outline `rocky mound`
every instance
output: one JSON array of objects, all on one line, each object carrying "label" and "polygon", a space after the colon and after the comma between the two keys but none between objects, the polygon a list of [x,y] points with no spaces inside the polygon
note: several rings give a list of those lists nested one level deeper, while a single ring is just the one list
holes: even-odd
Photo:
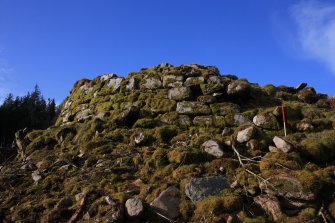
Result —
[{"label": "rocky mound", "polygon": [[[61,113],[55,125],[44,131],[19,131],[16,135],[18,154],[17,158],[0,166],[0,218],[5,222],[247,222],[332,222],[335,217],[334,181],[335,177],[335,121],[334,100],[302,84],[295,88],[291,87],[267,85],[263,87],[232,75],[220,75],[218,69],[212,66],[186,65],[175,67],[168,64],[158,66],[130,74],[125,78],[110,74],[99,76],[92,80],[84,79],[75,83],[70,95],[63,103]],[[281,104],[284,102],[288,137],[284,136]]]}]

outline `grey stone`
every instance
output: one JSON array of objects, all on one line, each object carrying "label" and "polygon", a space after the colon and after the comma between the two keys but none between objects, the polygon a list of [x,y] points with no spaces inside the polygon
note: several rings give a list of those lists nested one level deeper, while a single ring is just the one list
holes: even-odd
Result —
[{"label": "grey stone", "polygon": [[104,82],[109,80],[110,79],[117,77],[117,75],[112,73],[110,74],[106,74],[99,77],[101,82]]},{"label": "grey stone", "polygon": [[200,76],[201,77],[189,77],[185,80],[184,85],[185,86],[190,86],[199,85],[204,83],[204,77]]},{"label": "grey stone", "polygon": [[41,180],[42,178],[42,176],[41,176],[39,171],[37,170],[33,172],[32,171],[31,177],[32,175],[32,179],[35,181],[33,182],[37,182]]},{"label": "grey stone", "polygon": [[85,84],[83,85],[79,88],[79,89],[83,91],[85,93],[83,94],[87,94],[91,92],[92,92],[93,89],[94,88],[89,86]]},{"label": "grey stone", "polygon": [[278,130],[279,128],[279,126],[276,118],[275,115],[269,112],[270,113],[260,114],[256,115],[253,119],[253,122],[255,125],[264,129],[274,130]]},{"label": "grey stone", "polygon": [[192,124],[192,122],[189,116],[187,115],[179,115],[178,117],[178,121],[179,125],[184,126],[184,127],[191,126]]},{"label": "grey stone", "polygon": [[176,111],[180,114],[190,114],[194,115],[199,114],[210,114],[211,112],[210,108],[205,104],[200,102],[182,101],[183,102],[178,102],[177,105]]},{"label": "grey stone", "polygon": [[114,78],[110,79],[107,85],[108,85],[108,86],[113,88],[113,92],[115,92],[120,89],[122,82],[124,79],[125,78]]},{"label": "grey stone", "polygon": [[126,201],[125,205],[127,212],[128,216],[132,218],[134,218],[138,217],[143,213],[144,209],[143,202],[138,198],[131,198]]},{"label": "grey stone", "polygon": [[145,135],[141,132],[137,133],[136,132],[133,136],[135,144],[139,145],[140,144],[146,140],[146,139]]},{"label": "grey stone", "polygon": [[190,198],[192,202],[195,202],[209,196],[214,195],[218,193],[222,190],[229,187],[228,183],[226,178],[222,176],[210,176],[212,177],[192,178],[189,183],[187,183],[185,187],[185,191],[186,195]]},{"label": "grey stone", "polygon": [[249,124],[252,122],[249,120],[250,119],[240,114],[235,114],[234,117],[234,121],[235,125],[240,125]]},{"label": "grey stone", "polygon": [[76,114],[76,118],[78,122],[86,120],[92,117],[91,112],[92,111],[88,108],[89,109],[85,109]]},{"label": "grey stone", "polygon": [[314,130],[314,126],[311,123],[302,121],[302,122],[297,123],[296,125],[296,129],[301,132],[309,132]]},{"label": "grey stone", "polygon": [[222,85],[222,82],[219,76],[213,75],[209,77],[207,81],[208,84],[218,84]]},{"label": "grey stone", "polygon": [[171,219],[176,219],[180,215],[179,211],[180,199],[181,199],[179,190],[176,186],[172,186],[160,193],[160,194],[150,205],[163,215]]},{"label": "grey stone", "polygon": [[163,87],[181,87],[183,84],[183,76],[179,75],[165,75],[165,77],[164,75],[162,79],[163,81]]},{"label": "grey stone", "polygon": [[128,92],[129,91],[135,90],[136,86],[136,79],[134,78],[129,79],[127,81],[127,85],[126,83],[125,88]]},{"label": "grey stone", "polygon": [[221,102],[223,103],[219,103],[211,104],[210,107],[211,109],[214,114],[224,116],[228,115],[232,115],[236,114],[240,112],[240,106],[236,104],[228,102]]},{"label": "grey stone", "polygon": [[193,120],[193,124],[196,126],[205,127],[209,127],[213,126],[213,117],[211,116],[196,116]]},{"label": "grey stone", "polygon": [[211,155],[216,157],[217,158],[221,158],[224,154],[222,150],[222,149],[221,145],[217,142],[213,140],[209,140],[205,142],[201,145],[204,147],[205,152],[206,152]]},{"label": "grey stone", "polygon": [[279,137],[275,136],[273,139],[274,144],[275,142],[276,147],[280,149],[281,150],[286,153],[291,151],[293,149],[293,145],[285,140]]},{"label": "grey stone", "polygon": [[151,77],[148,77],[144,79],[144,83],[142,84],[145,89],[156,89],[161,87],[162,85],[162,83],[160,79]]},{"label": "grey stone", "polygon": [[250,88],[250,84],[246,82],[238,80],[231,82],[228,86],[227,90],[227,94],[230,95],[241,95],[249,92]]},{"label": "grey stone", "polygon": [[202,102],[207,104],[211,104],[217,102],[217,98],[215,96],[209,95],[202,95],[198,97],[197,100],[197,101]]},{"label": "grey stone", "polygon": [[176,88],[169,89],[168,94],[168,98],[172,100],[180,101],[189,99],[191,96],[191,91],[189,87],[174,87]]},{"label": "grey stone", "polygon": [[203,94],[206,95],[210,95],[216,93],[220,93],[220,91],[222,91],[224,87],[222,84],[212,83],[214,84],[201,84],[200,86]]},{"label": "grey stone", "polygon": [[253,137],[254,133],[254,129],[253,127],[249,127],[245,129],[238,132],[237,135],[237,140],[239,143],[243,143],[248,141]]},{"label": "grey stone", "polygon": [[69,109],[73,102],[74,101],[69,100],[71,101],[67,101],[64,103],[63,110],[65,110]]}]

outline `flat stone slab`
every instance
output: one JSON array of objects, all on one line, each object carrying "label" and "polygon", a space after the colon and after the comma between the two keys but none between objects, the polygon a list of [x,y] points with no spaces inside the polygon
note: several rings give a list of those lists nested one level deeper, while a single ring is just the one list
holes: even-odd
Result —
[{"label": "flat stone slab", "polygon": [[192,202],[195,202],[202,199],[212,195],[216,194],[229,186],[226,178],[222,176],[209,176],[211,177],[193,178],[191,179],[189,183],[185,185],[185,191],[186,195],[190,198]]}]

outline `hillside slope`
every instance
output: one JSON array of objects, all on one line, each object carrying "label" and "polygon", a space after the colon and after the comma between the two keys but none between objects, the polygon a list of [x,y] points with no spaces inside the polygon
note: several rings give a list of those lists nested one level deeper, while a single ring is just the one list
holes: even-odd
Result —
[{"label": "hillside slope", "polygon": [[[335,112],[332,108],[332,100],[326,95],[320,94],[302,84],[298,88],[268,85],[262,87],[231,75],[221,75],[217,68],[211,66],[191,65],[174,66],[164,64],[129,74],[125,79],[112,74],[102,75],[91,80],[85,79],[76,82],[70,94],[63,104],[61,113],[55,125],[46,130],[28,132],[20,131],[15,135],[19,154],[15,160],[0,167],[0,218],[5,222],[226,222],[332,222],[335,218],[334,180],[335,176]],[[281,103],[285,105],[287,136],[284,137]]]}]

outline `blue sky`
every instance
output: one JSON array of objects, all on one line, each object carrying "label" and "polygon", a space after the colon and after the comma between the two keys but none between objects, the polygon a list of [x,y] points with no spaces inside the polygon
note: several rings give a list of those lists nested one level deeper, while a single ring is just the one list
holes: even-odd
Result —
[{"label": "blue sky", "polygon": [[75,81],[82,78],[91,78],[106,73],[114,73],[123,76],[132,71],[166,62],[176,65],[194,63],[217,66],[223,74],[235,74],[240,77],[244,77],[255,83],[295,86],[301,82],[306,82],[320,92],[335,95],[335,2],[324,0],[303,1],[299,0],[143,0],[56,0],[0,0],[0,101],[10,92],[16,95],[23,95],[32,90],[35,84],[39,85],[45,98],[55,98],[59,104],[68,94]]}]

